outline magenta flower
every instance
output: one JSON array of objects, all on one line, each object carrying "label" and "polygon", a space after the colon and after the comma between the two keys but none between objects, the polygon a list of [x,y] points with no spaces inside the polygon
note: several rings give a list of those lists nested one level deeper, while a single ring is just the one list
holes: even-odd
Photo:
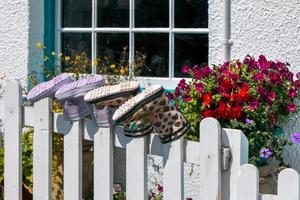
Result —
[{"label": "magenta flower", "polygon": [[199,92],[203,92],[204,90],[204,84],[202,83],[195,83],[195,89]]},{"label": "magenta flower", "polygon": [[293,133],[291,136],[291,141],[294,143],[300,143],[300,133]]},{"label": "magenta flower", "polygon": [[297,93],[298,92],[294,89],[290,89],[288,92],[288,96],[291,97],[295,97]]},{"label": "magenta flower", "polygon": [[269,63],[264,55],[260,55],[258,61],[259,65],[261,70],[268,70],[270,66],[270,61]]},{"label": "magenta flower", "polygon": [[188,74],[190,71],[191,70],[189,66],[185,65],[185,66],[181,68],[181,72],[184,74]]},{"label": "magenta flower", "polygon": [[250,108],[251,110],[255,110],[258,109],[259,105],[259,102],[256,100],[252,101],[250,104]]},{"label": "magenta flower", "polygon": [[262,148],[259,153],[261,158],[265,158],[266,159],[270,158],[273,154],[273,153],[270,148]]},{"label": "magenta flower", "polygon": [[170,101],[171,100],[174,99],[174,95],[173,97],[172,93],[168,92],[166,92],[166,95]]},{"label": "magenta flower", "polygon": [[178,86],[181,90],[182,89],[186,88],[187,84],[185,79],[183,79],[179,82]]},{"label": "magenta flower", "polygon": [[268,98],[271,102],[272,101],[276,98],[276,93],[272,91],[272,92],[268,94]]},{"label": "magenta flower", "polygon": [[297,108],[295,104],[293,103],[289,103],[287,106],[287,110],[290,112],[296,112]]},{"label": "magenta flower", "polygon": [[162,187],[159,183],[157,186],[157,190],[161,193],[163,192],[163,185]]},{"label": "magenta flower", "polygon": [[188,102],[192,100],[192,97],[188,95],[184,95],[183,97],[182,95],[182,99],[184,102]]},{"label": "magenta flower", "polygon": [[264,78],[264,74],[258,73],[255,74],[251,77],[256,81],[263,81],[265,77]]}]

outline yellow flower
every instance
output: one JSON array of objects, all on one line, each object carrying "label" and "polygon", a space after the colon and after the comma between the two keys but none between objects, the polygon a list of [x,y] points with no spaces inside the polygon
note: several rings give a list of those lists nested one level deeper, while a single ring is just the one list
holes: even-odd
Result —
[{"label": "yellow flower", "polygon": [[123,75],[125,75],[127,71],[127,69],[123,67],[120,69],[120,74]]},{"label": "yellow flower", "polygon": [[80,60],[81,57],[78,55],[76,55],[75,59],[78,60]]},{"label": "yellow flower", "polygon": [[115,64],[111,64],[110,67],[112,69],[113,69],[117,66]]},{"label": "yellow flower", "polygon": [[66,56],[65,59],[65,61],[70,61],[70,56]]},{"label": "yellow flower", "polygon": [[93,62],[93,65],[98,65],[98,62],[96,58]]},{"label": "yellow flower", "polygon": [[40,42],[38,42],[35,44],[37,48],[41,49],[45,49],[46,47]]}]

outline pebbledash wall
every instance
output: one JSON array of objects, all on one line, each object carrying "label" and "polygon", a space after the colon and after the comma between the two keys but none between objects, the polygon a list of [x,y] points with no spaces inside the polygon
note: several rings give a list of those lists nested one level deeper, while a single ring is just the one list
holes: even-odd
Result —
[{"label": "pebbledash wall", "polygon": [[[300,71],[300,0],[290,0],[286,1],[278,0],[232,0],[231,5],[231,38],[233,43],[232,48],[232,58],[242,58],[248,54],[256,56],[260,54],[264,54],[270,59],[275,59],[289,62],[293,72]],[[39,41],[44,41],[44,27],[48,27],[44,22],[44,12],[47,8],[44,9],[44,1],[30,0],[0,0],[0,69],[1,75],[4,75],[6,80],[14,78],[19,79],[25,87],[28,73],[30,70],[36,68],[34,60],[31,54],[34,48],[34,44]],[[215,64],[222,63],[223,59],[223,0],[209,0],[209,64]],[[199,199],[199,180],[197,179],[199,172],[199,166],[187,164],[185,169],[186,187],[186,192],[185,196],[195,199]],[[162,164],[159,158],[151,157],[149,160],[149,169],[151,188],[157,182],[162,181],[160,176]],[[296,145],[286,150],[286,162],[296,169],[300,172],[300,163],[297,158],[300,156],[300,145]],[[283,126],[287,135],[293,132],[300,131],[300,116],[296,115]],[[124,168],[118,162],[116,172],[120,172]],[[123,175],[117,173],[116,176],[119,181],[124,181]],[[36,58],[43,55],[36,55]],[[0,116],[4,113],[0,111]],[[120,157],[125,156],[120,153]]]}]

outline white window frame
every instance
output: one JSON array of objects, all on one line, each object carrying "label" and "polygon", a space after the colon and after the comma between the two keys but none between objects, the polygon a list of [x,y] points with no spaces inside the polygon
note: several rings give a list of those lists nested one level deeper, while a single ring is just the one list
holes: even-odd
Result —
[{"label": "white window frame", "polygon": [[[141,87],[145,87],[152,84],[162,84],[166,89],[173,90],[177,85],[179,80],[183,79],[174,77],[174,34],[209,34],[209,28],[175,28],[174,23],[175,19],[174,12],[174,0],[169,0],[169,28],[135,28],[134,13],[135,9],[134,0],[129,0],[129,28],[97,27],[97,0],[92,0],[92,28],[66,28],[62,27],[61,21],[62,13],[62,0],[56,0],[55,4],[56,6],[55,13],[56,11],[55,28],[55,49],[56,53],[61,52],[61,33],[91,33],[91,40],[92,44],[91,51],[91,59],[95,60],[97,56],[97,33],[129,33],[129,67],[134,59],[134,37],[135,33],[169,33],[169,72],[168,77],[138,77]],[[92,65],[92,73],[95,74],[96,72],[96,67],[94,63]]]}]

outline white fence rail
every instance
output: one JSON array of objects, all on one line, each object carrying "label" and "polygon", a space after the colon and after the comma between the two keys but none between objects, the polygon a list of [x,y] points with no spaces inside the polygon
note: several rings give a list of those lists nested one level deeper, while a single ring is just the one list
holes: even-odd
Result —
[{"label": "white fence rail", "polygon": [[278,196],[258,195],[258,179],[257,170],[250,165],[242,165],[248,162],[248,142],[242,131],[221,128],[217,120],[210,118],[204,119],[200,125],[201,142],[188,141],[181,139],[169,144],[161,144],[159,138],[153,135],[134,139],[126,137],[121,129],[117,127],[105,128],[97,128],[90,119],[85,119],[72,123],[63,119],[61,115],[51,112],[51,99],[45,99],[35,103],[33,107],[22,107],[21,88],[18,82],[12,81],[6,85],[5,108],[5,139],[4,143],[5,149],[5,200],[22,200],[21,190],[22,186],[21,142],[22,126],[25,125],[34,127],[33,176],[33,199],[38,200],[47,200],[52,199],[51,192],[52,188],[51,181],[51,154],[52,150],[51,135],[53,131],[64,135],[64,200],[82,200],[82,138],[94,141],[94,200],[113,200],[113,168],[114,146],[126,149],[126,200],[146,200],[148,191],[147,184],[147,154],[157,155],[163,157],[163,174],[164,200],[184,200],[184,185],[183,166],[184,162],[200,163],[200,194],[201,200],[252,200],[257,199],[300,200],[299,193],[299,177],[298,173],[290,169],[283,171],[279,176],[279,183]]}]

